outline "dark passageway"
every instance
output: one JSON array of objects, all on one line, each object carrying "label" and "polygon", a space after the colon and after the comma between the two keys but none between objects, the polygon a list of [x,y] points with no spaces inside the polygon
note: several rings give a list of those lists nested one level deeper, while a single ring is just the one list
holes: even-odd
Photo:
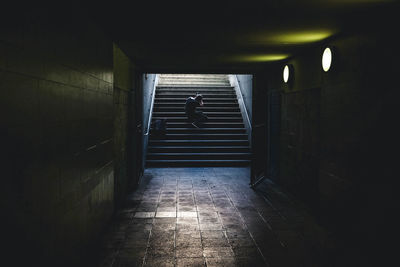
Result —
[{"label": "dark passageway", "polygon": [[[0,191],[2,266],[114,267],[151,265],[264,266],[323,267],[392,266],[398,248],[390,244],[398,227],[395,217],[398,206],[398,111],[400,92],[397,79],[399,75],[398,28],[399,1],[393,0],[295,0],[279,1],[267,0],[257,2],[203,1],[190,5],[167,2],[139,1],[103,5],[62,1],[47,6],[5,3],[0,18],[0,126],[1,180]],[[170,88],[157,88],[157,76],[167,75],[229,75],[218,81],[223,97],[217,101],[207,95],[211,88],[203,88],[210,119],[200,133],[183,120],[184,113],[166,100],[172,95],[184,101],[183,95]],[[180,141],[166,147],[151,137],[151,113],[158,116],[177,115],[168,128],[171,137]],[[198,146],[191,156],[207,164],[188,169],[177,167],[178,160],[186,157],[188,139]],[[169,157],[162,168],[146,168],[146,161],[164,160]],[[227,164],[222,168],[216,163],[216,158]],[[226,124],[220,127],[221,113]],[[196,89],[191,88],[183,93],[193,93]],[[211,147],[215,152],[202,154]],[[201,138],[209,145],[203,148]],[[236,167],[234,160],[244,164]]]}]

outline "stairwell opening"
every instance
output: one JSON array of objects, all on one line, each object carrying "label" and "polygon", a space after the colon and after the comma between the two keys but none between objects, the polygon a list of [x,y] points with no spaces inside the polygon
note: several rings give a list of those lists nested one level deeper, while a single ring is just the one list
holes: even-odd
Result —
[{"label": "stairwell opening", "polygon": [[[145,167],[181,167],[234,166],[249,166],[251,161],[251,122],[252,100],[252,75],[224,74],[151,74],[143,74],[143,116],[144,130],[143,151]],[[207,120],[197,127],[193,125],[185,112],[185,104],[187,99],[198,94],[202,94],[204,105],[195,109],[207,116]],[[165,134],[157,134],[155,129],[156,121],[165,120]]]}]

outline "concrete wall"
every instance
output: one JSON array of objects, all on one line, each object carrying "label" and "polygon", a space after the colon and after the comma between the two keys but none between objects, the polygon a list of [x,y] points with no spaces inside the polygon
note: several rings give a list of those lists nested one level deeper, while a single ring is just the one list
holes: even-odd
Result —
[{"label": "concrete wall", "polygon": [[128,190],[134,186],[135,181],[131,180],[137,179],[135,178],[131,169],[133,167],[132,158],[132,153],[128,148],[131,144],[131,140],[133,137],[132,129],[135,123],[135,109],[132,108],[135,95],[135,81],[134,66],[130,59],[125,54],[115,43],[113,47],[114,85],[114,93],[113,97],[114,109],[114,168],[115,204],[117,207],[121,205]]},{"label": "concrete wall", "polygon": [[241,75],[231,74],[228,75],[229,81],[231,86],[233,86],[236,93],[238,102],[243,118],[243,120],[246,130],[250,147],[252,147],[252,137],[251,139],[252,133],[252,103],[253,81],[253,75]]},{"label": "concrete wall", "polygon": [[[154,91],[153,92],[154,87],[156,84],[156,80],[157,74],[144,74],[142,75],[143,97],[143,124],[144,134],[146,134],[148,129],[149,116],[150,114],[153,95]],[[143,169],[144,167],[146,158],[148,142],[148,135],[143,135],[143,153],[142,151],[143,159]]]},{"label": "concrete wall", "polygon": [[20,10],[17,15],[2,17],[0,40],[0,104],[2,171],[2,185],[0,191],[2,218],[2,239],[6,249],[2,262],[9,266],[27,264],[35,266],[36,260],[51,262],[58,257],[56,266],[73,264],[76,259],[90,252],[81,253],[83,248],[96,238],[110,218],[113,212],[114,186],[113,141],[113,50],[111,41],[84,17],[72,12],[53,13],[38,9],[29,10],[25,13]]},{"label": "concrete wall", "polygon": [[[279,183],[303,200],[318,213],[321,222],[347,241],[344,247],[351,248],[343,254],[355,259],[360,256],[367,261],[368,257],[363,257],[360,248],[369,246],[371,254],[378,255],[372,250],[388,228],[390,214],[383,207],[391,207],[394,203],[395,172],[396,164],[392,156],[395,151],[394,144],[397,138],[395,132],[396,111],[395,107],[399,97],[395,64],[398,60],[395,43],[391,36],[383,33],[366,33],[335,38],[329,44],[335,46],[338,52],[337,65],[327,73],[322,72],[321,63],[322,46],[314,48],[291,59],[289,63],[294,64],[295,78],[292,88],[281,81],[283,64],[277,64],[270,76],[269,91],[281,92],[280,172]],[[374,216],[370,216],[373,209]]]},{"label": "concrete wall", "polygon": [[253,81],[254,89],[253,87],[252,104],[252,133],[251,131],[252,144],[251,148],[252,154],[251,171],[252,169],[251,178],[251,183],[257,182],[261,177],[266,175],[267,168],[268,136],[267,126],[268,114],[267,110],[268,96],[267,92],[268,82],[268,75],[269,71],[261,71],[257,72],[254,72]]},{"label": "concrete wall", "polygon": [[253,76],[251,75],[238,74],[236,76],[240,86],[244,103],[245,103],[246,109],[250,120],[251,122],[252,116],[252,92],[253,88],[252,84],[253,80]]}]

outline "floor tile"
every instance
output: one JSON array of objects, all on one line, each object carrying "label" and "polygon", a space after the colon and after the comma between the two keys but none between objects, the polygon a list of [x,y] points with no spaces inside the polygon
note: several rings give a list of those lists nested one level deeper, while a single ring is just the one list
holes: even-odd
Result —
[{"label": "floor tile", "polygon": [[228,258],[206,258],[207,267],[230,267],[235,266],[235,259],[232,257]]},{"label": "floor tile", "polygon": [[176,212],[164,212],[160,211],[162,212],[157,212],[156,215],[157,218],[168,217],[176,217]]},{"label": "floor tile", "polygon": [[198,220],[197,217],[178,217],[177,219],[177,223],[180,224],[198,224]]},{"label": "floor tile", "polygon": [[196,258],[201,257],[203,256],[203,252],[202,248],[198,246],[190,247],[182,247],[182,246],[176,248],[176,257],[179,258]]},{"label": "floor tile", "polygon": [[223,230],[223,228],[221,224],[217,224],[207,223],[205,224],[200,224],[200,230]]},{"label": "floor tile", "polygon": [[202,247],[201,239],[193,238],[185,238],[183,239],[177,239],[176,242],[176,246],[177,248],[182,247]]},{"label": "floor tile", "polygon": [[182,212],[178,211],[177,215],[179,216],[177,217],[197,217],[197,212]]},{"label": "floor tile", "polygon": [[212,258],[219,257],[217,258],[226,257],[232,257],[235,255],[230,247],[206,247],[208,248],[204,248],[203,253],[205,258],[212,257]]},{"label": "floor tile", "polygon": [[203,239],[202,241],[203,247],[230,247],[230,245],[227,239]]},{"label": "floor tile", "polygon": [[161,267],[174,267],[175,265],[175,261],[174,257],[157,257],[153,258],[148,258],[145,260],[145,264],[142,266]]},{"label": "floor tile", "polygon": [[188,239],[192,238],[199,239],[201,238],[200,231],[177,231],[176,234],[176,239]]},{"label": "floor tile", "polygon": [[149,247],[147,251],[147,257],[152,259],[155,258],[159,258],[174,257],[175,252],[174,249],[173,245],[171,246],[163,246]]},{"label": "floor tile", "polygon": [[176,259],[177,267],[204,267],[205,265],[205,259],[202,257],[198,257],[200,258],[178,258]]},{"label": "floor tile", "polygon": [[134,218],[151,218],[155,216],[155,212],[136,212],[134,216]]},{"label": "floor tile", "polygon": [[224,231],[214,230],[202,230],[201,233],[203,239],[212,239],[221,238],[219,239],[225,238],[225,234]]}]

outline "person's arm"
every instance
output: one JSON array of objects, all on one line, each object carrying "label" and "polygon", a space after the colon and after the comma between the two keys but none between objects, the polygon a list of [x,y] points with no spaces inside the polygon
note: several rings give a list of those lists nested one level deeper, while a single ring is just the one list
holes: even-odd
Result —
[{"label": "person's arm", "polygon": [[199,104],[201,105],[199,106],[203,106],[204,105],[203,100],[200,100]]}]

